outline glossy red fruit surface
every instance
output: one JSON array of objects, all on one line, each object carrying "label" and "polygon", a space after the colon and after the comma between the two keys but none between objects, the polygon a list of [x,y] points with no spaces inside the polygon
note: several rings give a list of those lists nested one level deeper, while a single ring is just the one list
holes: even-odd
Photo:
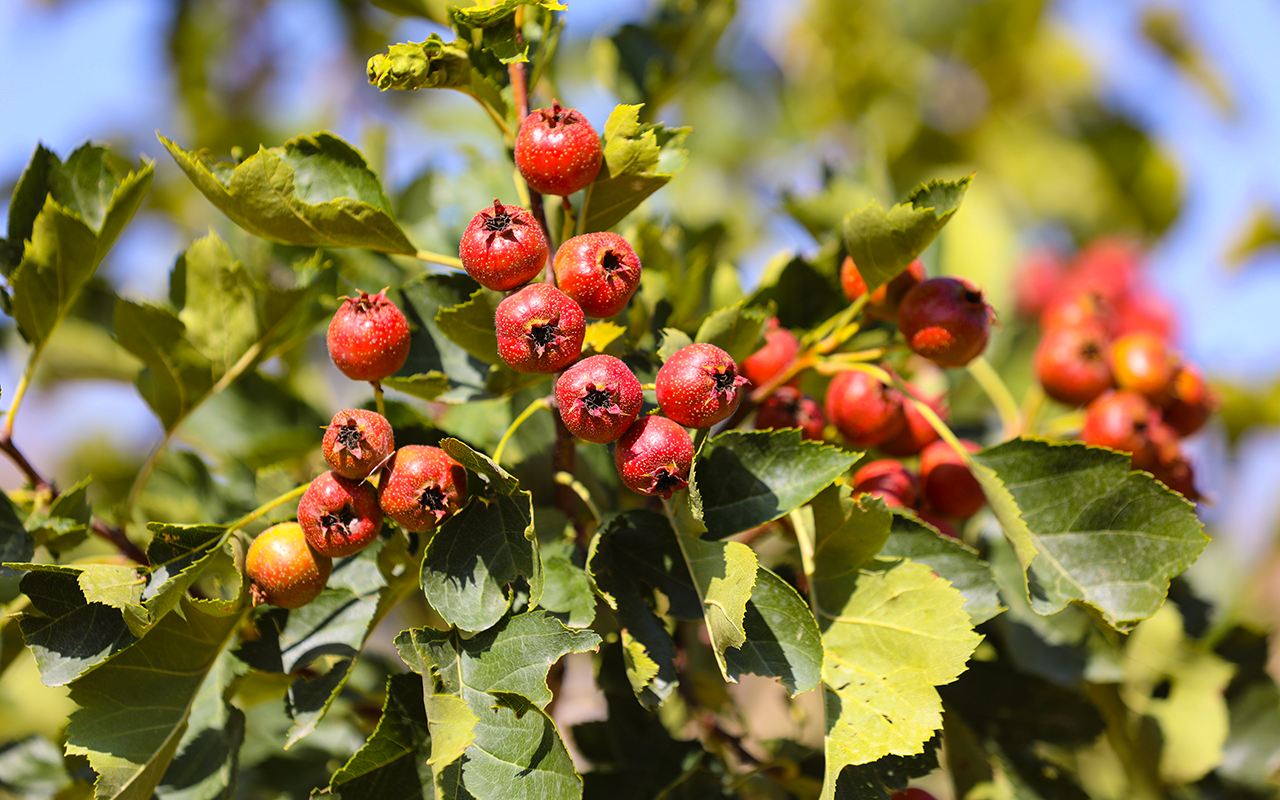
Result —
[{"label": "glossy red fruit surface", "polygon": [[346,409],[335,414],[323,437],[322,452],[331,469],[346,478],[359,480],[365,478],[377,469],[395,451],[394,435],[391,425],[382,415],[372,411],[361,409]]},{"label": "glossy red fruit surface", "polygon": [[519,206],[504,205],[495,198],[493,208],[486,208],[475,215],[464,232],[460,243],[459,256],[468,275],[487,288],[499,291],[511,290],[535,278],[544,268],[549,255],[549,247],[541,227],[531,213]]},{"label": "glossy red fruit surface", "polygon": [[966,280],[953,278],[934,278],[922,282],[912,289],[902,301],[898,314],[898,324],[910,348],[918,354],[943,367],[962,367],[981,354],[988,342],[993,312],[978,289]]},{"label": "glossy red fruit surface", "polygon": [[566,196],[584,188],[594,180],[602,164],[602,146],[596,131],[580,111],[562,108],[556,100],[550,109],[532,109],[521,124],[516,140],[514,154],[516,166],[531,189],[539,193]]},{"label": "glossy red fruit surface", "polygon": [[[909,291],[925,279],[925,271],[923,263],[919,258],[910,263],[906,269],[887,283],[882,285],[870,294],[866,308],[869,314],[879,318],[892,320],[896,318],[901,302]],[[852,302],[867,291],[867,285],[851,257],[846,256],[841,266],[841,284],[846,297]]]},{"label": "glossy red fruit surface", "polygon": [[383,511],[404,530],[411,532],[422,532],[432,530],[461,507],[467,492],[467,478],[465,469],[440,448],[422,445],[407,445],[398,449],[382,471],[377,496]]},{"label": "glossy red fruit surface", "polygon": [[1178,361],[1169,350],[1164,340],[1145,331],[1122,336],[1114,342],[1111,352],[1112,369],[1116,385],[1122,389],[1135,392],[1159,404],[1168,398]]},{"label": "glossy red fruit surface", "polygon": [[826,418],[852,443],[859,446],[875,446],[898,434],[906,425],[902,395],[862,370],[847,370],[837,374],[830,383],[825,398]]},{"label": "glossy red fruit surface", "polygon": [[1107,354],[1108,339],[1101,324],[1087,323],[1081,325],[1055,328],[1045,332],[1036,349],[1033,362],[1036,376],[1048,396],[1065,404],[1075,406],[1085,406],[1112,387],[1112,370]]},{"label": "glossy red fruit surface", "polygon": [[1163,420],[1180,436],[1184,437],[1192,435],[1201,429],[1218,406],[1219,401],[1206,382],[1198,368],[1188,363],[1184,363],[1179,366],[1172,381],[1169,401],[1162,410]]},{"label": "glossy red fruit surface", "polygon": [[731,416],[738,407],[746,378],[739,374],[737,364],[724,350],[707,343],[696,343],[677,350],[660,368],[655,379],[655,390],[658,403],[665,415],[679,424],[696,428],[709,427]]},{"label": "glossy red fruit surface", "polygon": [[[900,457],[912,456],[921,452],[925,447],[939,438],[937,431],[909,398],[904,397],[902,402],[904,415],[906,424],[900,431],[877,445],[878,449],[889,455]],[[945,402],[945,396],[941,395],[932,399],[921,397],[939,417],[945,421],[949,415]],[[913,390],[916,396],[920,398],[920,392]]]},{"label": "glossy red fruit surface", "polygon": [[268,528],[255,538],[246,554],[245,571],[251,582],[251,592],[256,604],[262,602],[288,609],[296,609],[311,602],[321,593],[332,571],[332,559],[314,552],[310,547],[300,525],[295,522],[284,522]]},{"label": "glossy red fruit surface", "polygon": [[551,373],[564,369],[580,356],[585,333],[585,318],[579,306],[564,293],[546,283],[533,283],[515,292],[500,302],[494,315],[499,355],[513,370],[523,373]]},{"label": "glossy red fruit surface", "polygon": [[1019,267],[1014,280],[1015,306],[1018,315],[1027,319],[1036,319],[1053,300],[1059,296],[1066,273],[1065,266],[1060,256],[1051,249],[1039,249],[1033,251],[1026,256]]},{"label": "glossy red fruit surface", "polygon": [[346,297],[331,321],[327,333],[328,351],[334,363],[342,373],[352,380],[367,381],[379,381],[394,374],[403,366],[408,356],[410,344],[410,330],[405,316],[393,302],[387,299],[384,290],[376,295],[361,291],[357,298]]},{"label": "glossy red fruit surface", "polygon": [[754,424],[757,429],[769,429],[800,428],[803,438],[818,441],[822,440],[826,421],[820,405],[812,398],[794,387],[782,386],[760,404]]},{"label": "glossy red fruit surface", "polygon": [[882,499],[890,508],[909,508],[915,506],[919,498],[919,485],[916,476],[906,469],[902,463],[895,459],[878,459],[870,462],[860,467],[854,474],[852,481],[854,496],[865,493]]},{"label": "glossy red fruit surface", "polygon": [[297,517],[309,545],[319,554],[331,557],[341,557],[354,554],[373,542],[381,529],[384,514],[378,504],[376,491],[369,483],[345,478],[329,470],[313,480],[299,502]]},{"label": "glossy red fruit surface", "polygon": [[791,364],[799,354],[801,347],[799,340],[790,330],[780,327],[774,317],[765,331],[765,345],[742,361],[740,366],[742,375],[754,386],[761,386],[767,383]]},{"label": "glossy red fruit surface", "polygon": [[594,318],[605,318],[615,315],[625,307],[641,281],[642,265],[632,246],[619,234],[608,232],[597,232],[574,237],[563,243],[557,251],[553,262],[557,287],[578,303],[585,315]]},{"label": "glossy red fruit surface", "polygon": [[[925,448],[921,454],[920,473],[924,497],[929,507],[949,516],[964,519],[972,516],[985,505],[986,501],[980,486],[959,454],[946,441],[938,441]],[[975,442],[960,440],[963,447],[970,453],[977,453],[981,448]]]},{"label": "glossy red fruit surface", "polygon": [[1088,406],[1081,437],[1085,443],[1131,453],[1132,466],[1136,469],[1149,469],[1155,463],[1156,455],[1149,430],[1159,419],[1159,413],[1146,399],[1136,393],[1125,391],[1108,391]]},{"label": "glossy red fruit surface", "polygon": [[577,363],[564,372],[556,382],[555,392],[559,413],[566,427],[574,436],[595,443],[608,443],[621,437],[636,419],[643,405],[643,392],[639,381],[631,370],[618,358],[603,354],[589,357]]},{"label": "glossy red fruit surface", "polygon": [[620,478],[629,489],[640,494],[669,498],[675,491],[686,488],[694,454],[692,441],[686,430],[674,421],[661,416],[647,416],[637,419],[618,441],[615,450],[615,461]]}]

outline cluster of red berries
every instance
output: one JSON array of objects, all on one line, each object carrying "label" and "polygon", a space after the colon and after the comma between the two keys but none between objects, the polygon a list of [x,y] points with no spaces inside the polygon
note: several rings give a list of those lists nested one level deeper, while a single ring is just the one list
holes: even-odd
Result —
[{"label": "cluster of red berries", "polygon": [[1130,453],[1133,468],[1148,471],[1167,485],[1192,500],[1199,498],[1192,470],[1179,441],[1203,428],[1218,402],[1196,366],[1186,361],[1172,348],[1176,320],[1172,309],[1142,281],[1140,255],[1132,245],[1117,239],[1098,239],[1086,246],[1069,263],[1047,250],[1033,254],[1020,270],[1016,285],[1019,314],[1038,321],[1042,335],[1034,357],[1035,373],[1047,396],[1069,406],[1086,408],[1081,437],[1085,442]]},{"label": "cluster of red berries", "polygon": [[[255,601],[293,609],[309,603],[322,591],[332,570],[332,559],[354,555],[370,545],[380,535],[385,515],[408,532],[430,531],[460,508],[468,489],[465,469],[440,448],[417,445],[395,446],[393,428],[383,415],[363,409],[345,409],[334,415],[322,438],[322,454],[331,469],[312,480],[298,504],[297,521],[276,525],[256,537],[245,559]],[[357,298],[345,298],[330,324],[327,338],[331,359],[347,377],[376,383],[398,371],[407,358],[410,340],[408,324],[402,312],[385,295],[385,291],[373,296],[362,291]]]}]

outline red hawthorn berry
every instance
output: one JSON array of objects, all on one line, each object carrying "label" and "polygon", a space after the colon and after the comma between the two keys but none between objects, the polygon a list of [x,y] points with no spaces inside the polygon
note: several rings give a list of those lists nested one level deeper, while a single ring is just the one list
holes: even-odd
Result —
[{"label": "red hawthorn berry", "polygon": [[515,205],[504,205],[495,197],[493,207],[484,209],[475,215],[466,229],[460,242],[459,255],[467,274],[487,288],[499,291],[507,291],[529,282],[543,270],[549,255],[549,246],[541,227],[529,211]]},{"label": "red hawthorn berry", "polygon": [[361,409],[346,409],[335,414],[323,437],[322,450],[325,459],[333,471],[346,478],[357,480],[364,479],[379,467],[395,450],[394,435],[391,425],[382,415],[372,411]]},{"label": "red hawthorn berry", "polygon": [[608,232],[597,232],[574,237],[564,242],[556,252],[553,265],[558,288],[578,303],[585,315],[594,318],[612,317],[623,309],[639,285],[642,269],[639,259],[631,245],[619,234]]},{"label": "red hawthorn berry", "polygon": [[556,382],[555,393],[560,416],[568,430],[577,437],[587,441],[601,444],[611,442],[622,436],[638,416],[643,404],[643,392],[640,383],[631,370],[619,359],[609,355],[595,355],[582,360],[565,371]]},{"label": "red hawthorn berry", "polygon": [[[902,404],[906,424],[898,433],[878,444],[877,448],[886,454],[898,457],[905,457],[918,454],[925,447],[939,438],[939,434],[909,398],[903,397]],[[921,398],[943,420],[947,419],[948,415],[944,394],[931,399]],[[909,387],[918,397],[919,393],[908,383]]]},{"label": "red hawthorn berry", "polygon": [[1100,237],[1090,242],[1076,255],[1063,288],[1066,294],[1090,293],[1098,295],[1112,307],[1118,306],[1123,297],[1131,293],[1136,279],[1141,269],[1140,253],[1135,243],[1118,237]]},{"label": "red hawthorn berry", "polygon": [[467,494],[467,478],[465,469],[441,448],[421,445],[407,445],[398,449],[382,470],[377,495],[383,511],[404,530],[411,532],[423,532],[435,529],[442,521],[460,508]]},{"label": "red hawthorn berry", "polygon": [[563,292],[546,283],[532,283],[513,293],[500,302],[494,315],[499,354],[508,366],[520,373],[552,373],[564,369],[580,356],[585,334],[585,319],[579,306]]},{"label": "red hawthorn berry", "polygon": [[1027,319],[1036,319],[1053,300],[1060,295],[1063,282],[1066,274],[1065,267],[1060,256],[1051,249],[1036,249],[1026,256],[1015,275],[1014,285],[1015,305],[1018,315]]},{"label": "red hawthorn berry", "polygon": [[813,398],[791,386],[781,386],[759,406],[755,420],[755,429],[770,429],[801,428],[802,438],[818,441],[822,440],[826,421],[820,406]]},{"label": "red hawthorn berry", "polygon": [[332,558],[316,553],[309,545],[300,525],[295,522],[284,522],[271,527],[259,534],[251,544],[245,559],[245,572],[251,583],[250,589],[255,605],[262,602],[288,609],[296,609],[311,602],[321,593],[332,571]]},{"label": "red hawthorn berry", "polygon": [[738,407],[747,379],[739,374],[737,364],[724,350],[708,343],[696,343],[677,350],[660,368],[655,379],[655,390],[658,403],[665,415],[681,425],[696,428],[709,427],[731,416]]},{"label": "red hawthorn berry", "polygon": [[[868,314],[874,317],[889,320],[896,319],[901,302],[909,291],[925,279],[925,270],[921,259],[914,259],[905,270],[871,293],[865,308]],[[841,285],[846,296],[852,303],[867,291],[867,285],[851,257],[846,256],[841,266]]]},{"label": "red hawthorn berry", "polygon": [[1122,336],[1113,343],[1111,354],[1112,368],[1116,385],[1121,389],[1135,392],[1158,404],[1168,399],[1177,363],[1176,359],[1163,340],[1149,333],[1139,332]]},{"label": "red hawthorn berry", "polygon": [[551,109],[534,109],[525,117],[518,132],[514,152],[516,166],[532,190],[544,194],[568,196],[592,183],[601,167],[603,153],[599,136],[583,114],[575,109],[564,109],[554,99]]},{"label": "red hawthorn berry", "polygon": [[944,536],[959,541],[961,537],[956,524],[948,517],[930,508],[916,508],[916,514],[919,520],[932,526]]},{"label": "red hawthorn berry", "polygon": [[1177,333],[1177,316],[1173,307],[1165,300],[1149,290],[1139,289],[1121,299],[1116,312],[1117,333],[1121,335],[1139,332],[1149,333],[1167,342],[1173,342]]},{"label": "red hawthorn berry", "polygon": [[[946,441],[936,441],[921,452],[920,473],[924,497],[929,507],[949,516],[964,519],[972,516],[985,505],[986,500],[979,484],[960,455]],[[961,445],[970,453],[977,453],[981,448],[976,443],[966,440],[960,440]]]},{"label": "red hawthorn berry", "polygon": [[1045,332],[1037,347],[1034,357],[1034,367],[1037,378],[1049,397],[1071,406],[1085,406],[1112,387],[1112,369],[1107,354],[1108,337],[1100,324],[1090,322],[1075,326],[1054,328]]},{"label": "red hawthorn berry", "polygon": [[1041,315],[1039,322],[1041,329],[1046,332],[1062,327],[1078,327],[1084,325],[1101,326],[1109,338],[1115,334],[1118,324],[1114,309],[1107,301],[1097,294],[1089,293],[1076,293],[1062,296],[1047,305]]},{"label": "red hawthorn berry", "polygon": [[910,348],[918,354],[943,367],[962,367],[982,353],[987,344],[994,312],[979,290],[967,280],[952,278],[934,278],[918,283],[903,299],[898,311],[898,324]]},{"label": "red hawthorn berry", "polygon": [[915,787],[911,787],[903,791],[895,792],[890,796],[890,800],[937,800],[934,796],[923,790]]},{"label": "red hawthorn berry", "polygon": [[1192,435],[1203,427],[1218,405],[1218,399],[1206,383],[1199,369],[1192,364],[1184,363],[1178,367],[1171,384],[1170,401],[1162,410],[1163,420],[1180,436],[1184,437]]},{"label": "red hawthorn berry", "polygon": [[397,372],[407,360],[410,344],[410,330],[405,316],[393,302],[387,299],[385,289],[374,296],[362,290],[357,297],[346,297],[331,321],[327,333],[328,352],[338,369],[350,379],[361,381],[379,381]]},{"label": "red hawthorn berry", "polygon": [[743,360],[740,366],[741,372],[753,386],[763,386],[790,365],[800,353],[801,347],[799,340],[790,330],[780,327],[776,317],[768,321],[764,336],[766,344]]},{"label": "red hawthorn berry", "polygon": [[825,397],[826,418],[852,443],[859,446],[875,446],[898,434],[906,425],[903,398],[898,391],[861,370],[847,370],[839,373],[832,379]]},{"label": "red hawthorn berry", "polygon": [[362,481],[349,479],[329,470],[313,480],[299,502],[297,516],[308,543],[318,554],[331,557],[343,557],[359,552],[374,541],[382,527],[383,516],[374,487]]},{"label": "red hawthorn berry", "polygon": [[674,421],[661,416],[645,416],[637,419],[619,440],[615,448],[615,461],[620,478],[629,489],[640,494],[669,498],[676,491],[686,488],[694,454],[692,441],[687,431]]},{"label": "red hawthorn berry", "polygon": [[1131,454],[1133,469],[1148,470],[1154,465],[1157,455],[1151,436],[1151,428],[1160,421],[1159,413],[1143,396],[1127,391],[1109,391],[1091,403],[1086,410],[1086,416],[1081,437],[1086,444],[1105,447]]},{"label": "red hawthorn berry", "polygon": [[919,495],[918,479],[896,459],[878,459],[861,466],[855,473],[852,480],[854,497],[864,493],[881,498],[889,508],[909,508],[916,505]]}]

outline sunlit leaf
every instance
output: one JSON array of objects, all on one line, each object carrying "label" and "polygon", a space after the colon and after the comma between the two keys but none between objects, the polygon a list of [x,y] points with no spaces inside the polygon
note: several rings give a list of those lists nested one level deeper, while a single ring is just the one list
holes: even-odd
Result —
[{"label": "sunlit leaf", "polygon": [[848,251],[870,291],[886,283],[902,271],[928,246],[957,210],[972,179],[972,175],[956,181],[935,180],[917,187],[905,200],[886,211],[876,201],[847,215],[843,223],[843,237]]},{"label": "sunlit leaf", "polygon": [[670,181],[683,168],[687,153],[683,147],[690,128],[668,128],[661,124],[642,123],[638,120],[640,106],[618,105],[604,125],[604,162],[594,182],[587,187],[580,214],[584,233],[606,230],[619,222],[645,199]]}]

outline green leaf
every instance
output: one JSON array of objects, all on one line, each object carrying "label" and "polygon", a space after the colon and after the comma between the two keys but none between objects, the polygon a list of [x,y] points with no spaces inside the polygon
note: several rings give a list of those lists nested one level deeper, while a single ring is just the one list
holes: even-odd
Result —
[{"label": "green leaf", "polygon": [[666,184],[683,168],[687,154],[683,147],[690,128],[668,128],[660,123],[639,123],[639,105],[618,105],[610,115],[604,127],[604,160],[595,181],[587,187],[580,212],[583,233],[606,230],[621,221],[645,199]]},{"label": "green leaf", "polygon": [[746,672],[779,679],[793,697],[816,687],[820,683],[823,658],[821,635],[814,617],[807,604],[792,587],[768,569],[760,566],[744,614],[745,644],[725,651],[727,671],[736,679]]},{"label": "green leaf", "polygon": [[8,790],[14,797],[47,799],[51,800],[73,783],[65,765],[61,748],[43,736],[34,735],[20,741],[7,743],[0,751],[0,790]]},{"label": "green leaf", "polygon": [[139,391],[167,430],[172,430],[206,396],[216,383],[215,367],[185,338],[185,327],[175,313],[168,308],[150,303],[136,303],[120,298],[117,302],[114,323],[120,344],[141,359],[147,366],[136,381]]},{"label": "green leaf", "polygon": [[942,535],[918,521],[901,515],[894,515],[889,537],[879,553],[881,559],[904,558],[926,565],[938,575],[948,580],[966,599],[965,608],[975,626],[992,618],[1004,611],[991,565],[982,560],[974,549],[954,539]]},{"label": "green leaf", "polygon": [[701,324],[695,337],[695,341],[710,343],[726,351],[739,364],[757,349],[767,321],[773,314],[767,309],[744,307],[744,300],[717,310]]},{"label": "green leaf", "polygon": [[843,234],[846,247],[869,289],[873,290],[886,283],[902,271],[921,254],[958,209],[973,175],[955,181],[935,180],[917,187],[900,203],[886,211],[875,201],[847,215],[843,223]]},{"label": "green leaf", "polygon": [[60,167],[61,162],[53,152],[38,144],[15,186],[8,210],[7,240],[0,249],[0,272],[8,279],[22,258],[24,241],[32,239],[35,221],[44,206],[46,198],[50,191],[50,173]]},{"label": "green leaf", "polygon": [[658,357],[665,362],[676,352],[683,348],[693,344],[693,340],[684,332],[675,328],[662,328],[661,345],[657,352]]},{"label": "green leaf", "polygon": [[429,800],[433,797],[431,773],[427,760],[431,744],[423,698],[423,684],[421,676],[411,673],[391,675],[387,680],[385,700],[377,726],[367,741],[332,778],[329,785],[332,797],[349,800],[377,797],[410,800]]},{"label": "green leaf", "polygon": [[397,375],[383,381],[384,386],[408,392],[424,399],[440,399],[446,402],[465,402],[489,396],[485,388],[491,366],[477,358],[444,334],[437,323],[437,316],[441,309],[457,306],[467,301],[478,290],[478,284],[466,275],[449,274],[445,275],[429,275],[405,285],[398,291],[397,304],[411,323],[411,342],[408,360]]},{"label": "green leaf", "polygon": [[1191,504],[1144,473],[1131,472],[1127,455],[1079,444],[1052,444],[1041,441],[1016,439],[973,456],[971,466],[1025,571],[1028,594],[1035,612],[1048,616],[1076,600],[1097,609],[1108,623],[1119,630],[1126,630],[1158,611],[1167,593],[1169,580],[1192,564],[1208,540]]},{"label": "green leaf", "polygon": [[1269,791],[1280,771],[1280,693],[1274,683],[1267,679],[1250,685],[1230,700],[1229,736],[1224,745],[1223,761],[1217,772],[1230,781],[1244,784],[1255,789]]},{"label": "green leaf", "polygon": [[149,798],[176,754],[199,690],[242,619],[242,613],[214,602],[183,600],[180,614],[168,614],[138,644],[72,684],[70,696],[81,708],[71,715],[67,729],[66,753],[86,756],[99,777],[95,787],[97,798]]},{"label": "green leaf", "polygon": [[155,800],[223,800],[234,795],[238,778],[240,749],[245,737],[245,715],[240,709],[230,704],[227,699],[233,685],[244,673],[244,665],[233,657],[230,650],[223,650],[193,700],[188,718],[188,724],[173,759],[156,789]]},{"label": "green leaf", "polygon": [[710,538],[721,539],[779,518],[807,502],[842,475],[860,458],[860,454],[804,439],[796,428],[774,431],[727,431],[707,442],[697,460],[697,488],[702,498],[704,518]]},{"label": "green leaf", "polygon": [[616,323],[606,320],[599,320],[586,325],[583,348],[585,352],[589,350],[598,353],[604,353],[610,345],[626,332],[626,328]]},{"label": "green leaf", "polygon": [[[0,492],[0,564],[7,562],[21,563],[30,561],[34,553],[35,539],[28,532],[20,519],[18,510],[7,494]],[[14,578],[16,572],[8,567],[0,566],[0,579]]]},{"label": "green leaf", "polygon": [[519,488],[517,479],[486,455],[473,449],[458,439],[446,438],[438,444],[448,455],[465,467],[480,475],[494,488],[505,495],[511,495]]},{"label": "green leaf", "polygon": [[243,229],[270,241],[307,247],[358,248],[407,255],[418,252],[395,222],[391,206],[378,180],[360,153],[332,133],[322,132],[289,140],[282,148],[263,148],[240,163],[214,162],[208,154],[183,151],[175,142],[156,134],[178,164],[205,197]]},{"label": "green leaf", "polygon": [[596,600],[589,577],[583,567],[575,563],[573,546],[564,542],[554,542],[541,546],[541,558],[544,569],[544,585],[540,605],[555,614],[571,628],[583,628],[591,625],[596,615]]},{"label": "green leaf", "polygon": [[22,247],[20,260],[12,270],[5,269],[11,284],[10,310],[24,338],[39,350],[66,315],[112,245],[137,210],[152,182],[154,164],[145,162],[135,170],[105,148],[85,144],[63,162],[44,148],[39,147],[16,189],[10,214],[10,247]]},{"label": "green leaf", "polygon": [[848,302],[835,279],[834,270],[829,275],[808,260],[798,257],[788,257],[772,279],[767,274],[748,301],[749,306],[771,305],[776,308],[776,315],[782,327],[810,329],[848,308]]},{"label": "green leaf", "polygon": [[885,756],[867,764],[845,766],[838,776],[836,794],[837,799],[851,797],[860,800],[890,800],[894,793],[906,790],[909,779],[925,776],[939,768],[938,749],[941,743],[941,736],[935,736],[925,744],[920,754],[905,757],[895,756]]},{"label": "green leaf", "polygon": [[520,491],[512,495],[498,495],[492,498],[475,497],[459,512],[450,518],[437,530],[428,547],[421,569],[422,588],[429,603],[449,624],[468,631],[483,631],[493,626],[507,613],[514,595],[508,594],[507,586],[523,576],[528,582],[530,590],[529,606],[537,605],[542,589],[542,566],[536,543],[532,514],[532,501],[529,492]]},{"label": "green leaf", "polygon": [[459,32],[461,39],[473,42],[476,47],[490,52],[504,64],[528,61],[528,44],[523,40],[515,23],[516,10],[522,6],[540,7],[549,11],[565,10],[566,6],[551,0],[499,0],[466,8],[454,8],[449,11],[451,25]]},{"label": "green leaf", "polygon": [[194,581],[218,554],[227,528],[223,526],[197,525],[172,525],[152,522],[146,526],[153,536],[146,550],[151,567],[146,575],[146,584],[141,593],[143,603],[149,613],[149,622],[153,623],[177,606],[181,598]]},{"label": "green leaf", "polygon": [[64,685],[138,641],[131,631],[119,609],[88,602],[78,581],[80,570],[68,567],[41,566],[22,577],[20,589],[30,599],[32,611],[21,614],[19,621],[24,640],[34,656],[43,683],[48,686]]},{"label": "green leaf", "polygon": [[475,291],[466,302],[438,310],[435,319],[440,332],[485,364],[498,364],[500,360],[497,350],[497,341],[494,321],[497,307],[503,298],[504,293],[482,288]]}]

